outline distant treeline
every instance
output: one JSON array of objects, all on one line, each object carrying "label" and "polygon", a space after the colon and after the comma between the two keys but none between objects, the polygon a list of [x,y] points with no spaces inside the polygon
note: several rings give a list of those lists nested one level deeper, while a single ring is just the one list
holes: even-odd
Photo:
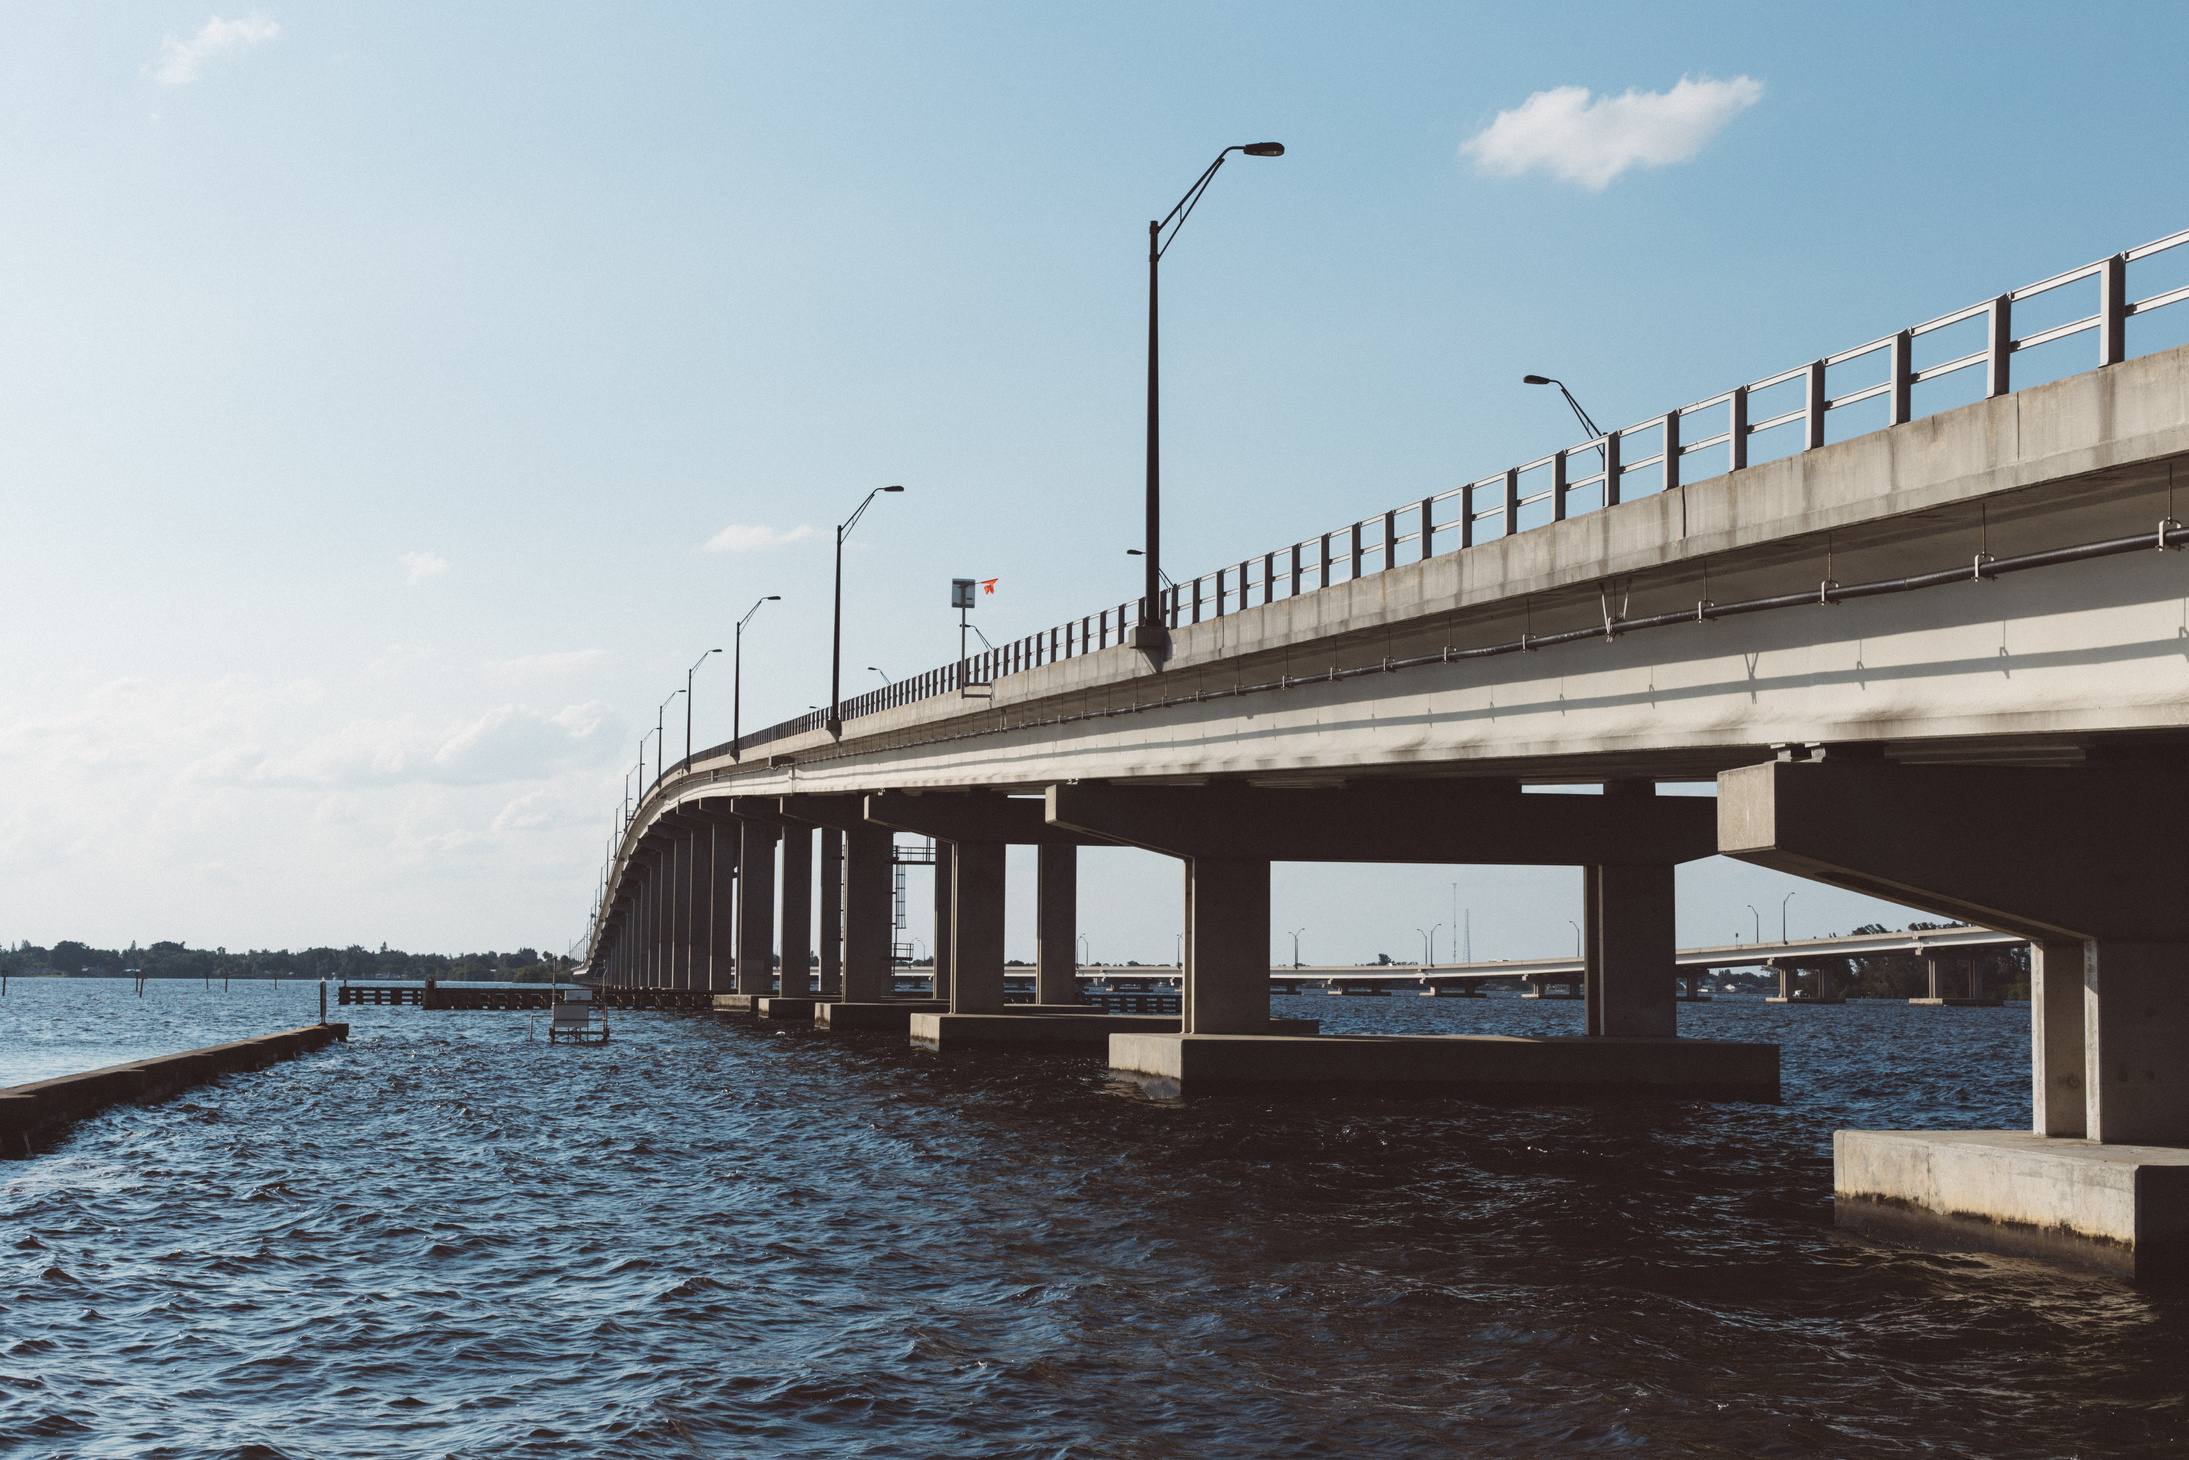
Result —
[{"label": "distant treeline", "polygon": [[322,978],[354,980],[546,981],[573,968],[572,959],[543,955],[528,946],[506,953],[490,952],[454,955],[412,954],[382,946],[376,953],[361,946],[231,952],[224,948],[190,949],[181,943],[164,941],[120,950],[101,949],[66,939],[46,949],[26,942],[0,951],[0,971],[12,976],[126,977],[136,972],[153,978]]}]

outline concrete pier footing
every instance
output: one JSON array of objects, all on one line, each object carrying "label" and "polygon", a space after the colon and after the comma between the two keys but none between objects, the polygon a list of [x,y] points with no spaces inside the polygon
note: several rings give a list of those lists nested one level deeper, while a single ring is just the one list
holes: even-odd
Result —
[{"label": "concrete pier footing", "polygon": [[1836,1223],[1855,1232],[1937,1250],[1986,1251],[2072,1262],[2141,1280],[2189,1279],[2189,1147],[2096,1143],[2007,1130],[1945,1132],[1841,1130],[1834,1135],[1834,1190]]},{"label": "concrete pier footing", "polygon": [[1258,1089],[1345,1086],[1446,1087],[1474,1085],[1518,1085],[1652,1089],[1729,1098],[1776,1100],[1779,1092],[1779,1053],[1777,1045],[1676,1038],[1597,1036],[1277,1036],[1119,1033],[1109,1041],[1112,1071],[1137,1080],[1152,1096],[1182,1096],[1232,1088]]},{"label": "concrete pier footing", "polygon": [[1825,997],[1798,994],[1786,996],[1767,996],[1764,1002],[1772,1004],[1779,1004],[1805,1006],[1814,1005],[1845,1005],[1844,997]]},{"label": "concrete pier footing", "polygon": [[1912,1006],[1949,1007],[1971,1007],[1992,1008],[2003,1007],[2003,1000],[1998,998],[1944,997],[1917,997],[1906,1000]]},{"label": "concrete pier footing", "polygon": [[904,1000],[885,1002],[851,1002],[817,1003],[813,1010],[813,1020],[816,1028],[837,1032],[907,1032],[913,1014],[946,1012],[949,1007],[947,1001]]},{"label": "concrete pier footing", "polygon": [[[995,1015],[925,1013],[912,1015],[908,1030],[911,1043],[934,1050],[1007,1045],[1055,1047],[1096,1051],[1107,1049],[1112,1034],[1177,1035],[1181,1021],[1178,1016],[1104,1014],[1099,1011],[1058,1014],[1019,1013],[1017,1009],[1039,1006],[1015,1006],[1013,1012]],[[1301,1037],[1315,1035],[1320,1026],[1317,1020],[1271,1018],[1270,1033]]]}]

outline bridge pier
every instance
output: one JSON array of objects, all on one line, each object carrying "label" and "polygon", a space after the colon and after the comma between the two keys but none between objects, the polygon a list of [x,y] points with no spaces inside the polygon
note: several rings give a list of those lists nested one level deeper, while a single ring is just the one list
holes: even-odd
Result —
[{"label": "bridge pier", "polygon": [[[1834,1205],[1841,1226],[1926,1245],[2052,1256],[2142,1277],[2189,1275],[2189,901],[2189,850],[2167,810],[2189,804],[2189,776],[2170,766],[2099,768],[1914,767],[1844,759],[1763,764],[1720,774],[1720,843],[1726,854],[2032,939],[2032,1118],[2030,1131],[1836,1132]],[[2033,856],[2027,828],[2046,828]]]},{"label": "bridge pier", "polygon": [[[905,1032],[912,1010],[937,1007],[931,1002],[893,998],[895,900],[893,835],[888,828],[866,821],[861,796],[789,795],[775,802],[782,820],[823,827],[825,865],[828,831],[841,837],[841,997],[809,1001],[815,1026],[833,1031]],[[823,960],[829,957],[824,929]]]},{"label": "bridge pier", "polygon": [[786,999],[810,999],[812,992],[812,910],[813,846],[811,829],[803,824],[786,822],[781,826],[781,885],[779,994]]},{"label": "bridge pier", "polygon": [[[1514,783],[1375,781],[1339,789],[1267,790],[1235,785],[1139,789],[1087,782],[1055,785],[1047,792],[1050,823],[1182,858],[1186,867],[1185,963],[1180,1034],[1117,1033],[1109,1043],[1111,1068],[1166,1097],[1232,1087],[1327,1089],[1333,1085],[1451,1086],[1488,1083],[1677,1089],[1685,1093],[1774,1098],[1778,1087],[1777,1047],[1679,1038],[1640,1030],[1670,1030],[1673,1010],[1672,864],[1709,852],[1711,808],[1690,798],[1656,798],[1648,786],[1620,787],[1607,796],[1523,796]],[[1591,928],[1585,933],[1590,1034],[1561,1037],[1295,1035],[1277,1032],[1269,1016],[1269,870],[1272,860],[1471,863],[1493,848],[1497,860],[1587,866]]]},{"label": "bridge pier", "polygon": [[1037,847],[1036,952],[1035,1003],[1045,1006],[1076,1005],[1084,1003],[1078,986],[1077,913],[1077,846],[1065,844],[1045,844]]},{"label": "bridge pier", "polygon": [[820,883],[819,906],[820,947],[818,961],[819,994],[824,1000],[842,997],[843,935],[843,890],[844,876],[843,833],[833,828],[822,828],[819,837]]},{"label": "bridge pier", "polygon": [[937,1004],[951,1004],[953,1000],[952,973],[954,965],[955,915],[954,872],[954,846],[948,840],[937,838],[934,842],[933,909],[931,960],[933,969],[930,997]]},{"label": "bridge pier", "polygon": [[718,995],[734,991],[735,957],[736,895],[742,824],[713,817],[709,834],[711,851],[708,868],[706,989]]},{"label": "bridge pier", "polygon": [[772,992],[774,977],[777,825],[754,816],[743,816],[740,823],[740,873],[737,886],[737,929],[735,994],[750,999],[764,998]]}]

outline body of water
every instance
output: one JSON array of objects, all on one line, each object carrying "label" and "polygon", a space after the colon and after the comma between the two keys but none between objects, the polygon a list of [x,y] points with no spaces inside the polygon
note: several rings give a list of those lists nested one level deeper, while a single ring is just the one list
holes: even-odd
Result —
[{"label": "body of water", "polygon": [[[0,1455],[32,1457],[1084,1457],[2176,1455],[2189,1448],[2189,1301],[2033,1262],[1874,1248],[1832,1231],[1829,1140],[1834,1127],[2023,1127],[2028,1117],[2027,1009],[1787,1008],[1744,999],[1681,1007],[1682,1032],[1782,1044],[1785,1103],[1327,1097],[1146,1103],[1109,1080],[1100,1058],[924,1054],[897,1040],[691,1015],[622,1013],[604,1048],[527,1042],[528,1015],[350,1008],[350,1044],[85,1124],[54,1153],[0,1165]],[[0,1083],[67,1045],[104,1064],[311,1022],[315,986],[215,985],[15,981],[0,1006]],[[1579,1003],[1307,996],[1273,1001],[1336,1030],[1572,1032]]]}]

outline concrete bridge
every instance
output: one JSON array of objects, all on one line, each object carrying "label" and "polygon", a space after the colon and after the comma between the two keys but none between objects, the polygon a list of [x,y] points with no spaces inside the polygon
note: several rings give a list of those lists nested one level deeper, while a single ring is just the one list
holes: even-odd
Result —
[{"label": "concrete bridge", "polygon": [[[1341,1081],[1651,1085],[1745,1096],[1777,1089],[1776,1047],[1678,1038],[1672,868],[1721,853],[2027,939],[2033,948],[2033,1132],[1840,1134],[1838,1189],[1848,1221],[1954,1228],[2130,1267],[2189,1260],[2189,1149],[2189,1107],[2189,848],[2178,830],[2189,792],[2189,536],[2175,518],[2174,475],[2189,447],[2189,346],[2130,358],[2130,321],[2189,294],[2133,295],[2137,263],[2189,241],[2183,233],[1183,583],[1157,607],[1173,630],[1160,657],[1119,643],[1139,606],[1120,604],[845,703],[838,734],[817,713],[672,766],[632,812],[605,874],[588,966],[607,980],[768,997],[774,956],[802,968],[818,910],[823,989],[840,1006],[888,1002],[893,835],[935,838],[942,996],[913,1032],[946,1044],[981,1020],[1076,1021],[1074,861],[1078,845],[1138,846],[1179,860],[1186,932],[1181,1015],[1174,1030],[1109,1030],[1111,1065],[1164,1091]],[[1269,1015],[1269,866],[1274,861],[1560,864],[1585,868],[1584,1034],[1568,1039],[1371,1040],[1280,1031]],[[1003,1012],[1004,847],[1039,846],[1037,1005]],[[2094,346],[2088,372],[2015,391],[2016,353],[2073,338]],[[2083,291],[2094,312],[2017,336],[2016,307]],[[1922,387],[1968,371],[1985,383],[1977,403],[1919,416]],[[1876,402],[1885,427],[1833,441],[1833,412]],[[1958,328],[1977,334],[1975,352],[1922,364]],[[1658,783],[1711,780],[1718,799],[1655,795]],[[1752,442],[1795,434],[1789,454],[1751,462]]]}]

